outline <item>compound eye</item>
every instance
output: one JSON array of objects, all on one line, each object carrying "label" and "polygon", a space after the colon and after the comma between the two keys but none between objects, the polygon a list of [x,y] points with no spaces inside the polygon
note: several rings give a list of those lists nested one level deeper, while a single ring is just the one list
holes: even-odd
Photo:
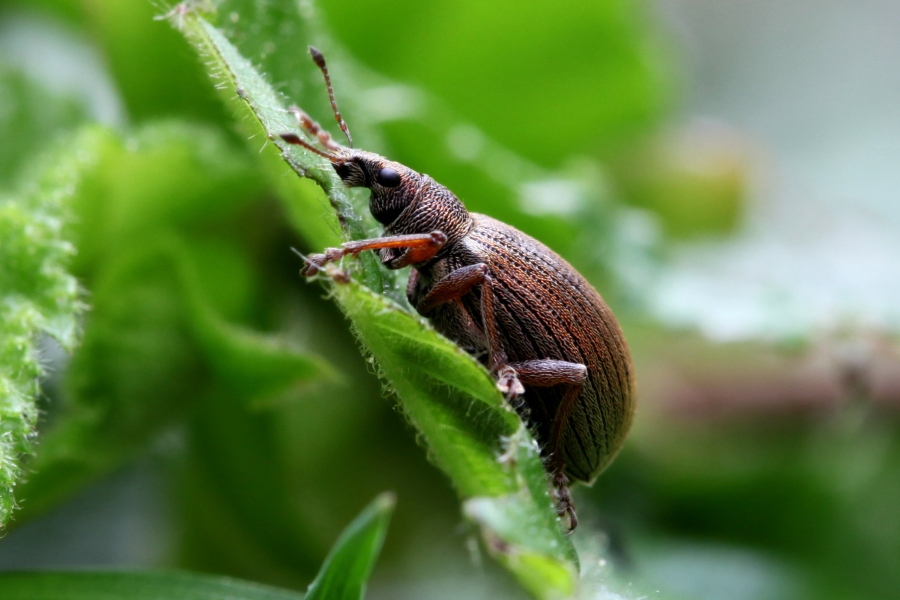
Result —
[{"label": "compound eye", "polygon": [[401,176],[397,171],[391,168],[382,168],[376,178],[377,183],[378,183],[384,187],[394,188],[401,184]]}]

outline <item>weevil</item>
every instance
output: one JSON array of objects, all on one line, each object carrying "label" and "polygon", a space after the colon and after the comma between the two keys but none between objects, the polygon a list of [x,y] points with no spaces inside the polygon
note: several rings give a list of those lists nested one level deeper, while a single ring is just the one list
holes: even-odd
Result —
[{"label": "weevil", "polygon": [[375,153],[354,149],[351,134],[337,107],[324,56],[311,46],[312,59],[323,73],[334,117],[349,141],[347,147],[336,142],[321,126],[297,108],[292,109],[299,123],[319,147],[292,133],[280,134],[283,141],[303,147],[327,159],[345,185],[371,189],[369,208],[374,218],[383,226],[383,237],[352,241],[310,256],[302,273],[312,276],[328,263],[369,250],[378,252],[382,264],[389,269],[411,268],[406,294],[412,306],[441,333],[478,358],[496,379],[497,387],[527,419],[537,437],[556,496],[558,515],[568,520],[569,532],[575,529],[578,517],[567,485],[574,480],[591,484],[617,453],[630,426],[635,406],[633,369],[628,347],[616,318],[598,293],[567,261],[535,239],[491,217],[469,212],[451,191],[430,177]]}]

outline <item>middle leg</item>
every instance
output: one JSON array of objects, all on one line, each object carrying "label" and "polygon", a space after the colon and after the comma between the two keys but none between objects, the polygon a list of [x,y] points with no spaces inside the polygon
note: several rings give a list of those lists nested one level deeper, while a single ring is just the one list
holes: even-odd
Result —
[{"label": "middle leg", "polygon": [[[416,304],[417,311],[424,315],[444,303],[461,298],[477,287],[481,288],[481,298],[482,328],[488,352],[488,367],[491,372],[498,374],[498,386],[503,393],[522,394],[524,390],[517,380],[511,379],[507,382],[503,374],[510,369],[505,368],[507,361],[497,328],[494,312],[493,283],[488,266],[484,263],[475,263],[455,270],[436,282],[432,288]],[[407,293],[414,287],[414,281]],[[514,387],[506,386],[506,382]]]}]

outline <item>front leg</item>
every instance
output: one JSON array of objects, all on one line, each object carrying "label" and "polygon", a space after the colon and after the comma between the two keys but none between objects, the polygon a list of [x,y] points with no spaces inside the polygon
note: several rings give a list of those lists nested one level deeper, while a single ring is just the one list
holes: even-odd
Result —
[{"label": "front leg", "polygon": [[324,265],[338,260],[348,255],[355,256],[366,250],[377,250],[395,248],[406,249],[400,256],[385,263],[388,268],[397,269],[427,261],[434,257],[447,241],[446,235],[438,230],[427,234],[419,234],[390,236],[347,242],[342,244],[340,248],[327,248],[324,253],[311,255],[307,260],[307,264],[302,271],[303,276],[311,276],[317,274]]}]

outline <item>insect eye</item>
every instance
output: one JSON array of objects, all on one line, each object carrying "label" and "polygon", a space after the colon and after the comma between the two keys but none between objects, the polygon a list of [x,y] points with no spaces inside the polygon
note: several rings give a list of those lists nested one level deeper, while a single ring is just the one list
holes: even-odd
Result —
[{"label": "insect eye", "polygon": [[382,168],[376,178],[377,183],[385,187],[390,187],[388,188],[397,187],[401,182],[401,178],[399,173],[395,170],[391,168]]}]

